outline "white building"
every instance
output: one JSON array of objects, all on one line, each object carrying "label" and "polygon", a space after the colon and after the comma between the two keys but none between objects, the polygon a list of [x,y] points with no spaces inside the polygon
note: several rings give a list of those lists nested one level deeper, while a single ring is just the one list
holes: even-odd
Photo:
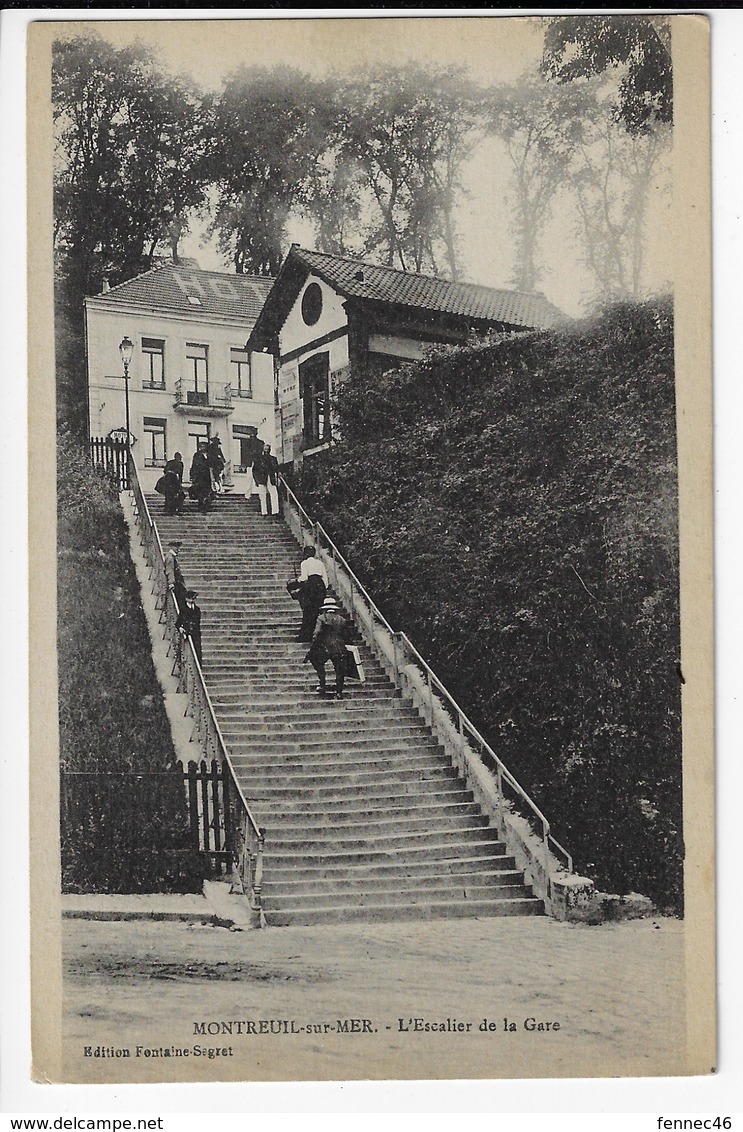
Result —
[{"label": "white building", "polygon": [[267,356],[250,363],[244,346],[273,283],[271,279],[214,272],[168,263],[85,301],[90,436],[103,437],[118,432],[125,436],[126,409],[125,388],[119,345],[126,336],[135,344],[129,372],[130,427],[133,453],[139,469],[158,469],[179,450],[187,471],[194,451],[208,438],[218,435],[239,491],[241,474],[251,460],[257,438],[275,447],[274,380],[272,359]]}]

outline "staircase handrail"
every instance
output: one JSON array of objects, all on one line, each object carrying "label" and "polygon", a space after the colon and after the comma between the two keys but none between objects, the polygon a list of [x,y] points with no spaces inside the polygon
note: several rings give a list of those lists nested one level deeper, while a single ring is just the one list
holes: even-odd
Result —
[{"label": "staircase handrail", "polygon": [[551,833],[550,824],[547,818],[501,759],[493,750],[476,727],[462,710],[447,689],[404,632],[400,631],[395,635],[411,653],[417,665],[425,671],[427,687],[430,693],[435,685],[438,693],[446,702],[455,716],[460,734],[465,728],[480,750],[481,759],[485,762],[492,762],[498,777],[498,793],[502,794],[502,782],[506,781],[511,788],[542,826],[543,841],[565,859],[568,873],[573,871],[572,856]]},{"label": "staircase handrail", "polygon": [[354,588],[364,599],[370,611],[390,635],[394,636],[395,632],[355,574],[322,525],[317,521],[311,519],[282,475],[278,475],[280,486],[290,500],[300,516],[315,534],[323,536],[331,555],[334,566],[340,564],[347,574]]},{"label": "staircase handrail", "polygon": [[[463,745],[465,729],[474,740],[484,766],[490,764],[496,773],[498,798],[502,802],[504,781],[510,788],[541,827],[545,856],[544,868],[549,877],[549,847],[564,860],[566,873],[573,873],[573,857],[551,833],[549,821],[527,792],[469,719],[404,632],[394,630],[374,602],[322,525],[310,517],[282,475],[279,478],[280,487],[300,518],[312,532],[319,550],[322,538],[331,557],[335,571],[335,581],[337,590],[337,565],[341,564],[351,584],[352,606],[355,591],[362,595],[371,618],[379,622],[393,640],[393,667],[396,686],[400,686],[402,668],[398,656],[398,646],[409,650],[416,665],[421,668],[425,676],[429,702],[429,724],[434,727],[433,689],[435,688],[455,718],[458,732]],[[350,611],[355,615],[355,608]]]},{"label": "staircase handrail", "polygon": [[231,780],[230,796],[237,799],[240,820],[231,822],[234,835],[239,838],[240,844],[232,844],[232,851],[239,876],[248,889],[251,906],[256,913],[261,914],[261,898],[265,829],[258,825],[240,785],[219,725],[191,637],[187,636],[184,650],[182,639],[176,627],[179,611],[177,600],[168,583],[164,555],[158,529],[153,520],[139,480],[135,461],[129,452],[129,484],[133,495],[138,526],[148,564],[154,576],[154,589],[157,604],[165,618],[165,635],[174,647],[179,678],[179,689],[186,692],[191,713],[195,717],[204,756],[208,761],[215,758],[228,767]]}]

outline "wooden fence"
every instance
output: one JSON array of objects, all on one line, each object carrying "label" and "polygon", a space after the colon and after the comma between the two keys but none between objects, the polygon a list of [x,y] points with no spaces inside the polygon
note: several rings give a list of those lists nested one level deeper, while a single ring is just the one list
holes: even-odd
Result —
[{"label": "wooden fence", "polygon": [[106,437],[92,437],[90,441],[90,453],[93,466],[112,480],[119,491],[128,490],[129,484],[127,457],[127,444],[125,439]]},{"label": "wooden fence", "polygon": [[179,768],[162,772],[79,772],[62,770],[60,788],[60,808],[63,886],[103,891],[156,891],[190,881],[199,888],[199,879],[231,870],[231,837],[228,775],[218,763],[190,763],[186,771]]}]

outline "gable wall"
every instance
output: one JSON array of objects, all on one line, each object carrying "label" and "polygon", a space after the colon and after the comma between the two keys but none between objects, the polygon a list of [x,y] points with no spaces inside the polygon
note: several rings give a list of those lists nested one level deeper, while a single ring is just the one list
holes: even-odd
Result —
[{"label": "gable wall", "polygon": [[[332,395],[334,377],[347,368],[349,360],[348,341],[348,323],[343,296],[315,275],[309,275],[297,297],[279,333],[280,357],[278,375],[278,400],[275,429],[279,461],[283,463],[295,460],[302,455],[303,406],[300,394],[299,368],[302,363],[317,354],[328,353]],[[317,322],[308,327],[302,316],[302,299],[310,284],[318,284],[322,295],[322,311]]]}]

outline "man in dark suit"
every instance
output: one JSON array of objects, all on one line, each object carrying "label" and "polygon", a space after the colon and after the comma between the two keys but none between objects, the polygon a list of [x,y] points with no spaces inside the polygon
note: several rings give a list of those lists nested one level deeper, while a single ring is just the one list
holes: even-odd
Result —
[{"label": "man in dark suit", "polygon": [[190,589],[185,593],[185,603],[176,622],[176,627],[182,636],[191,638],[194,650],[200,666],[202,662],[201,639],[201,611],[194,599],[198,596],[197,591]]},{"label": "man in dark suit", "polygon": [[163,470],[163,474],[160,481],[165,499],[164,508],[166,514],[180,514],[185,500],[185,495],[182,489],[184,467],[181,454],[177,451],[173,458],[166,463]]},{"label": "man in dark suit", "polygon": [[267,500],[267,495],[270,495],[271,505],[271,514],[277,516],[279,511],[278,484],[279,467],[277,459],[272,454],[270,445],[265,443],[263,453],[256,458],[253,464],[253,479],[258,489],[262,515],[268,515]]},{"label": "man in dark suit", "polygon": [[179,540],[170,543],[165,559],[166,574],[169,588],[174,595],[180,613],[185,605],[187,587],[185,583],[178,558],[178,553],[182,544]]}]

